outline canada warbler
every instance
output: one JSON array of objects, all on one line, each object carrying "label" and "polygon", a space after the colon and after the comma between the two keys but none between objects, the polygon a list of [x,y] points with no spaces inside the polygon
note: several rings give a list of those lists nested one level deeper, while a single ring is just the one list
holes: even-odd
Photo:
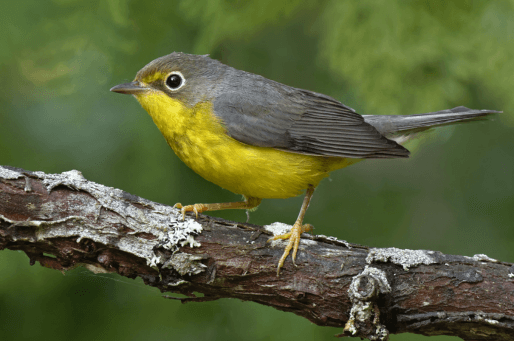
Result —
[{"label": "canada warbler", "polygon": [[117,85],[111,91],[133,95],[150,115],[170,146],[182,161],[204,178],[235,193],[242,194],[245,200],[240,202],[186,205],[176,204],[183,214],[191,210],[196,214],[207,211],[230,209],[251,209],[257,207],[263,198],[287,198],[299,195],[305,189],[306,194],[298,217],[290,232],[272,239],[289,239],[288,244],[278,264],[277,276],[289,252],[293,249],[292,259],[294,264],[301,234],[312,229],[310,224],[303,225],[303,219],[315,187],[331,172],[368,158],[407,158],[410,153],[402,144],[429,128],[483,117],[499,111],[487,110],[476,110],[460,107],[420,115],[390,116],[359,115],[351,108],[328,96],[310,91],[291,87],[248,72],[237,70],[207,56],[173,53],[152,61],[138,72],[133,82]]}]

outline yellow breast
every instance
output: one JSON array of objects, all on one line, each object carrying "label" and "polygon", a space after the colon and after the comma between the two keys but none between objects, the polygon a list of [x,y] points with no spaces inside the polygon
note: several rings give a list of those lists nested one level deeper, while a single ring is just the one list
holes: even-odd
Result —
[{"label": "yellow breast", "polygon": [[177,156],[193,170],[206,179],[230,191],[250,197],[263,198],[286,198],[296,196],[310,185],[317,186],[320,180],[327,176],[330,171],[355,163],[357,159],[332,158],[297,154],[270,148],[252,146],[240,142],[227,135],[224,127],[214,114],[211,103],[205,102],[190,108],[162,93],[156,91],[136,96],[138,100],[149,114]]}]

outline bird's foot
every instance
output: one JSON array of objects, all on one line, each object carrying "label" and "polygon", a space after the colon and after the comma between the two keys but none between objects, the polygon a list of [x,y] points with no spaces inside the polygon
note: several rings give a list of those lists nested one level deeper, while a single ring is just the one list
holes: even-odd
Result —
[{"label": "bird's foot", "polygon": [[183,206],[181,203],[176,203],[173,207],[181,210],[183,220],[185,220],[185,216],[186,212],[194,212],[196,216],[196,218],[198,218],[198,214],[208,210],[208,206],[205,204],[196,204]]},{"label": "bird's foot", "polygon": [[278,278],[281,267],[283,267],[285,260],[289,254],[292,248],[293,249],[292,260],[293,263],[296,267],[295,261],[300,241],[301,235],[304,232],[308,232],[312,230],[313,226],[309,224],[302,225],[300,222],[296,222],[293,226],[290,232],[285,234],[276,236],[269,239],[268,242],[275,240],[282,239],[288,239],[289,241],[279,262],[277,268],[277,276]]}]

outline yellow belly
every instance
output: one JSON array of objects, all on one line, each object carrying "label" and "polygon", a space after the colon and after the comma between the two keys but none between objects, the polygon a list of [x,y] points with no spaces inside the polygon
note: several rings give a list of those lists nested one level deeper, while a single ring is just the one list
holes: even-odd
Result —
[{"label": "yellow belly", "polygon": [[138,101],[151,116],[157,126],[179,158],[193,170],[207,180],[235,193],[257,198],[285,198],[297,196],[310,185],[316,186],[331,171],[355,163],[358,159],[333,158],[292,153],[271,148],[251,146],[240,142],[227,135],[224,128],[214,114],[210,103],[200,103],[193,108],[188,108],[177,101],[161,93],[154,92],[137,96]]}]

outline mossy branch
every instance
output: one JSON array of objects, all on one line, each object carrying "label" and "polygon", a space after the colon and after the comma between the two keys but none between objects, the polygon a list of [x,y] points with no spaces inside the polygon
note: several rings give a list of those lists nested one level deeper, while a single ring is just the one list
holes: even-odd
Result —
[{"label": "mossy branch", "polygon": [[[0,166],[0,249],[23,250],[33,265],[37,260],[43,266],[63,271],[82,265],[94,272],[114,272],[130,278],[141,277],[147,285],[157,287],[163,292],[180,293],[189,296],[181,302],[199,302],[228,297],[257,302],[299,315],[318,325],[344,328],[344,335],[385,341],[389,335],[407,332],[429,335],[453,335],[468,340],[514,340],[514,268],[511,263],[499,262],[481,254],[473,257],[446,255],[435,251],[388,249],[376,249],[350,244],[330,237],[304,235],[297,260],[298,268],[287,261],[280,277],[276,277],[276,265],[283,251],[283,242],[266,243],[274,228],[233,222],[201,215],[197,221],[189,216],[182,222],[178,210],[108,187],[88,181],[78,171],[50,174]],[[194,296],[194,292],[203,293],[202,297]]]}]

